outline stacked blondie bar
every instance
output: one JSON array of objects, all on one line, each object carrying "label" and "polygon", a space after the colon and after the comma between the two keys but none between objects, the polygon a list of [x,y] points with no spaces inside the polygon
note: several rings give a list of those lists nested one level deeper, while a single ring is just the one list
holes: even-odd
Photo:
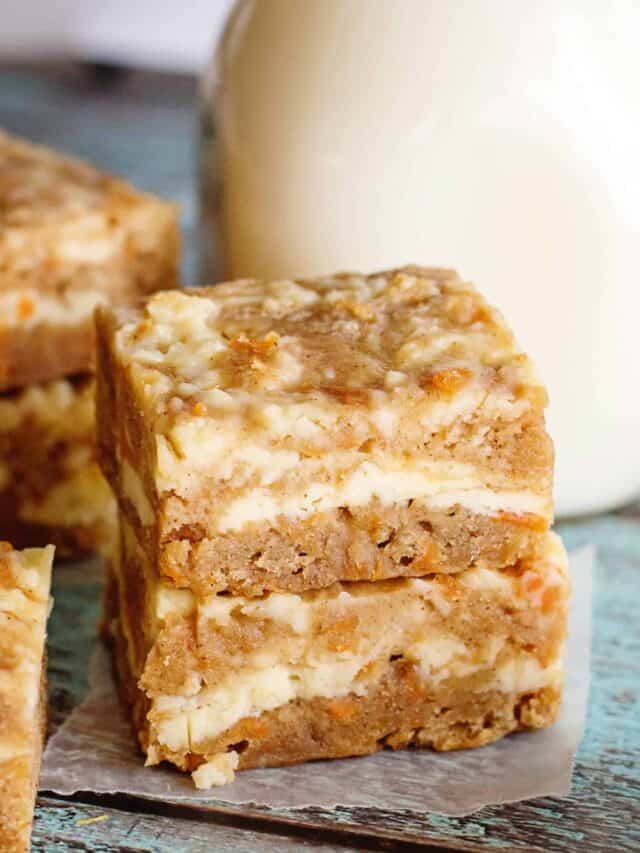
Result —
[{"label": "stacked blondie bar", "polygon": [[177,285],[178,231],[174,206],[131,189],[127,184],[85,165],[0,132],[0,537],[21,544],[56,543],[62,555],[100,548],[113,533],[115,518],[113,500],[95,461],[93,384],[94,352],[93,311],[96,305],[132,298]]},{"label": "stacked blondie bar", "polygon": [[516,730],[548,726],[556,716],[561,696],[568,585],[566,557],[560,541],[550,532],[553,452],[544,424],[545,391],[498,313],[452,271],[411,267],[369,276],[343,275],[312,281],[239,281],[199,290],[158,293],[139,306],[98,309],[98,456],[119,503],[120,549],[111,564],[106,613],[121,685],[149,765],[167,760],[192,773],[198,787],[224,783],[239,769],[369,753],[379,749],[418,746],[442,750],[478,746]]}]

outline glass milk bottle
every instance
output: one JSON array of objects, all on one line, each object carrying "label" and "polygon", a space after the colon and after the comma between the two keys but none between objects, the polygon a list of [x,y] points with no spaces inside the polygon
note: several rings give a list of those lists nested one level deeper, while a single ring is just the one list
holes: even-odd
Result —
[{"label": "glass milk bottle", "polygon": [[234,7],[221,43],[203,80],[202,231],[209,280],[242,276],[307,276],[347,269],[367,271],[408,263],[454,266],[504,311],[524,348],[534,356],[551,395],[549,424],[557,449],[557,508],[563,515],[604,510],[632,498],[640,490],[640,358],[638,352],[640,236],[640,4],[631,0],[539,0],[535,3],[489,0],[461,2],[358,0],[243,0]]}]

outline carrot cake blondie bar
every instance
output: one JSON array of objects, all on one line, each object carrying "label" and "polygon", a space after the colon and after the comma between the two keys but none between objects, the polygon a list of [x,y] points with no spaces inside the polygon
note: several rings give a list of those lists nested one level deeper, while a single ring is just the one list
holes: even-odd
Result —
[{"label": "carrot cake blondie bar", "polygon": [[133,190],[128,184],[81,163],[0,132],[0,391],[90,369],[93,363],[94,339],[92,312],[97,304],[138,296],[160,288],[177,286],[178,230],[174,206],[159,199]]},{"label": "carrot cake blondie bar", "polygon": [[100,462],[152,563],[180,587],[189,587],[199,595],[222,590],[253,596],[268,590],[298,592],[347,580],[367,580],[458,571],[474,566],[495,569],[512,565],[545,535],[551,521],[552,447],[544,425],[545,392],[501,317],[471,286],[449,270],[410,267],[368,276],[348,274],[312,281],[238,281],[198,290],[160,292],[138,307],[98,308],[98,428]]},{"label": "carrot cake blondie bar", "polygon": [[160,580],[130,525],[123,523],[120,558],[113,561],[108,612],[122,691],[133,710],[134,723],[149,765],[167,760],[192,773],[196,784],[203,787],[232,780],[233,770],[371,753],[384,747],[420,746],[443,750],[480,746],[519,729],[544,727],[553,722],[560,703],[568,589],[566,554],[559,539],[551,532],[539,539],[530,555],[504,570],[474,567],[456,574],[438,573],[416,578],[334,584],[324,589],[299,593],[269,593],[253,598],[223,594],[198,596]]},{"label": "carrot cake blondie bar", "polygon": [[53,552],[53,547],[16,552],[7,542],[0,542],[0,849],[9,853],[26,853],[30,848],[30,836],[43,742],[46,728],[45,643]]},{"label": "carrot cake blondie bar", "polygon": [[6,539],[18,546],[56,544],[59,555],[68,556],[79,553],[107,549],[115,534],[116,512],[113,496],[97,465],[94,437],[94,381],[91,375],[72,379],[62,379],[0,394],[0,539]]}]

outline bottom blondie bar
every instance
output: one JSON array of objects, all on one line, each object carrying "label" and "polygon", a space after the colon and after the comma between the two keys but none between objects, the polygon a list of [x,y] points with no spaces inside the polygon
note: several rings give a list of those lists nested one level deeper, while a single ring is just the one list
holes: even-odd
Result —
[{"label": "bottom blondie bar", "polygon": [[132,709],[134,724],[149,765],[165,760],[193,773],[195,783],[202,788],[232,780],[234,770],[364,754],[384,748],[418,746],[444,750],[480,746],[515,730],[548,726],[555,718],[560,704],[569,583],[565,551],[559,539],[550,533],[531,557],[504,571],[474,568],[455,574],[434,574],[419,578],[335,584],[327,589],[302,593],[272,593],[256,598],[220,594],[197,598],[189,591],[172,588],[157,578],[131,528],[123,524],[120,554],[113,562],[107,608],[121,690]]},{"label": "bottom blondie bar", "polygon": [[18,853],[28,850],[41,755],[46,726],[45,645],[53,548],[14,551],[8,543],[0,541],[0,850]]},{"label": "bottom blondie bar", "polygon": [[97,550],[107,550],[115,529],[115,503],[95,461],[94,440],[94,403],[93,380],[87,376],[70,380],[64,379],[0,394],[0,537],[22,547],[54,543],[61,557]]}]

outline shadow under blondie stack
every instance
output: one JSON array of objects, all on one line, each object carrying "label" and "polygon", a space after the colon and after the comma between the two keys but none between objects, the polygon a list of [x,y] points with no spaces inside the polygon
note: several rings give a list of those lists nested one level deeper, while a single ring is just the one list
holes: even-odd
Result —
[{"label": "shadow under blondie stack", "polygon": [[173,205],[134,190],[125,183],[87,165],[0,132],[0,537],[21,545],[55,543],[61,555],[72,555],[107,547],[115,532],[115,505],[95,459],[94,424],[94,341],[93,312],[97,305],[143,297],[158,289],[177,287],[179,241],[176,212]]},{"label": "shadow under blondie stack", "polygon": [[467,283],[450,270],[411,267],[367,276],[348,274],[311,281],[240,281],[197,290],[158,293],[138,307],[99,308],[97,389],[99,458],[105,475],[117,496],[121,546],[110,564],[106,615],[121,686],[149,764],[170,760],[203,787],[231,781],[234,770],[370,753],[382,748],[429,747],[441,750],[479,746],[516,730],[549,726],[560,708],[569,580],[564,548],[550,530],[553,451],[544,424],[545,391],[498,313]]}]

